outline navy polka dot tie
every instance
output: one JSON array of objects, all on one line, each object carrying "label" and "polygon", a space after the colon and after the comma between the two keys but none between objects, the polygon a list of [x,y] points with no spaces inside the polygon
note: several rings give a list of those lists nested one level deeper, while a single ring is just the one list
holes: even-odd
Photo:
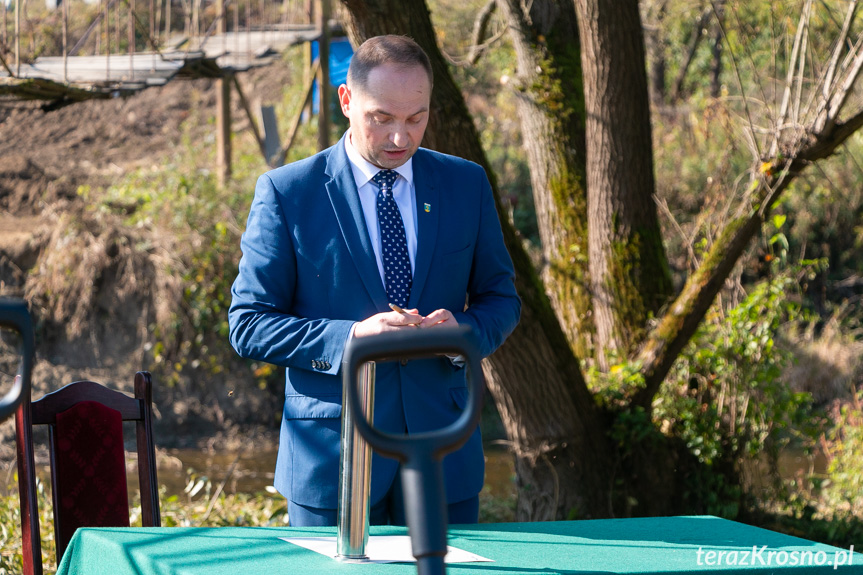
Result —
[{"label": "navy polka dot tie", "polygon": [[412,283],[412,273],[403,221],[396,203],[393,197],[393,186],[398,176],[397,172],[393,170],[381,170],[372,178],[373,182],[379,186],[380,190],[377,196],[377,212],[380,228],[382,250],[381,254],[383,262],[386,290],[389,302],[402,307],[407,307]]}]

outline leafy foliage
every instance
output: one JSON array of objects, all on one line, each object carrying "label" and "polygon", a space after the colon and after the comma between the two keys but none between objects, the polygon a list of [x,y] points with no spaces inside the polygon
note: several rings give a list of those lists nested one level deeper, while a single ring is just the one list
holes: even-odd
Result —
[{"label": "leafy foliage", "polygon": [[[686,472],[687,492],[681,496],[701,512],[732,518],[750,510],[757,500],[788,496],[788,488],[778,476],[776,462],[781,451],[791,445],[812,451],[826,425],[813,409],[810,394],[793,390],[782,374],[793,358],[782,341],[783,329],[803,317],[798,300],[787,295],[796,290],[798,275],[817,271],[821,264],[814,261],[791,267],[786,262],[784,236],[777,231],[768,243],[776,248],[777,255],[771,266],[775,275],[754,285],[740,303],[725,309],[719,301],[678,360],[666,383],[654,401],[652,415],[629,406],[628,397],[644,385],[637,363],[625,362],[613,366],[607,374],[594,370],[588,371],[589,380],[601,404],[613,414],[612,436],[623,460],[634,455],[635,449],[650,449],[651,442],[660,441],[657,432],[681,440],[686,450],[700,463]],[[755,486],[744,481],[754,462],[761,462],[771,477],[765,493],[755,493]],[[780,216],[774,222],[778,231],[784,223]]]},{"label": "leafy foliage", "polygon": [[859,391],[849,402],[836,409],[835,417],[819,446],[826,452],[829,462],[826,473],[802,474],[786,483],[786,497],[767,502],[751,516],[753,521],[774,529],[844,548],[857,544],[863,535],[863,442],[863,392]]},{"label": "leafy foliage", "polygon": [[[17,486],[4,495],[0,495],[0,551],[0,575],[7,575],[20,574],[23,568],[20,507]],[[56,570],[55,549],[53,525],[53,519],[50,494],[41,480],[37,480],[37,496],[40,501],[48,503],[39,507],[40,536],[42,543],[44,560],[43,564],[46,570],[52,572]],[[15,479],[17,485],[17,473]]]},{"label": "leafy foliage", "polygon": [[121,183],[106,190],[97,200],[96,209],[131,212],[126,218],[126,225],[133,228],[155,228],[168,243],[164,248],[172,256],[163,260],[157,273],[179,279],[183,305],[177,306],[155,327],[156,341],[151,351],[156,364],[173,362],[174,382],[188,362],[195,362],[194,367],[203,366],[208,373],[218,373],[221,368],[223,356],[216,341],[227,342],[227,309],[230,302],[230,285],[236,274],[237,254],[243,214],[248,213],[249,193],[240,193],[243,177],[227,191],[220,190],[213,174],[181,163],[155,171],[139,171],[129,176]]},{"label": "leafy foliage", "polygon": [[800,426],[809,416],[809,402],[806,396],[792,392],[781,379],[782,369],[792,358],[776,343],[781,325],[798,314],[798,306],[787,299],[786,292],[794,287],[794,279],[786,275],[757,284],[744,300],[726,314],[717,313],[701,328],[676,366],[672,380],[686,383],[675,388],[670,385],[656,403],[657,416],[679,431],[695,454],[705,463],[710,464],[727,453],[734,457],[754,457],[767,446],[769,438],[779,436]]},{"label": "leafy foliage", "polygon": [[670,379],[678,384],[665,386],[654,402],[655,418],[666,432],[679,436],[703,465],[705,472],[697,477],[692,488],[712,512],[734,517],[739,509],[727,506],[729,502],[742,502],[743,493],[737,481],[728,481],[743,475],[757,461],[773,473],[772,487],[765,493],[748,493],[760,499],[765,495],[775,497],[786,492],[776,471],[776,462],[781,450],[792,444],[811,451],[824,427],[824,421],[814,415],[810,394],[793,390],[783,378],[783,370],[793,359],[780,340],[783,326],[800,316],[800,307],[787,294],[796,287],[795,275],[787,271],[755,285],[740,304],[725,312],[715,306],[713,313],[701,327],[677,363]]},{"label": "leafy foliage", "polygon": [[851,403],[841,406],[838,417],[828,435],[826,443],[830,462],[828,470],[829,478],[823,485],[822,502],[837,515],[863,518],[863,391],[859,391],[854,397]]}]

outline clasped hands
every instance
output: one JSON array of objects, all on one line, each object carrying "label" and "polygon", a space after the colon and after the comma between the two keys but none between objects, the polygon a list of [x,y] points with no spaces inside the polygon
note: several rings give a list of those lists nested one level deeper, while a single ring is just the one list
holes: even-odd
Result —
[{"label": "clasped hands", "polygon": [[458,326],[458,322],[450,311],[443,309],[438,309],[425,316],[420,315],[417,309],[409,309],[405,310],[391,304],[393,311],[376,314],[359,323],[355,324],[353,333],[354,337],[364,337],[381,333],[396,331],[404,329],[454,327]]}]

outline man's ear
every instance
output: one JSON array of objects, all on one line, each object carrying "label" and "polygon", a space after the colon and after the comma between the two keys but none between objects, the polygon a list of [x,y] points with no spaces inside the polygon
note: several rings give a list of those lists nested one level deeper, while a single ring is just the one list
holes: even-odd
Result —
[{"label": "man's ear", "polygon": [[340,106],[344,116],[349,118],[350,105],[351,99],[351,93],[349,89],[346,84],[341,84],[338,89],[338,93],[340,104]]}]

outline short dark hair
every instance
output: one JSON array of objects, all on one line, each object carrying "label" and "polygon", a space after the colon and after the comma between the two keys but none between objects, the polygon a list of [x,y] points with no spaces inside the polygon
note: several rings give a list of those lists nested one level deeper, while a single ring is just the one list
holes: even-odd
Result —
[{"label": "short dark hair", "polygon": [[412,39],[406,36],[398,35],[384,35],[370,38],[364,42],[355,52],[350,63],[347,78],[353,88],[365,89],[368,85],[368,76],[373,69],[384,64],[397,64],[405,67],[420,66],[427,72],[430,84],[433,84],[433,74],[430,61],[424,50]]}]

